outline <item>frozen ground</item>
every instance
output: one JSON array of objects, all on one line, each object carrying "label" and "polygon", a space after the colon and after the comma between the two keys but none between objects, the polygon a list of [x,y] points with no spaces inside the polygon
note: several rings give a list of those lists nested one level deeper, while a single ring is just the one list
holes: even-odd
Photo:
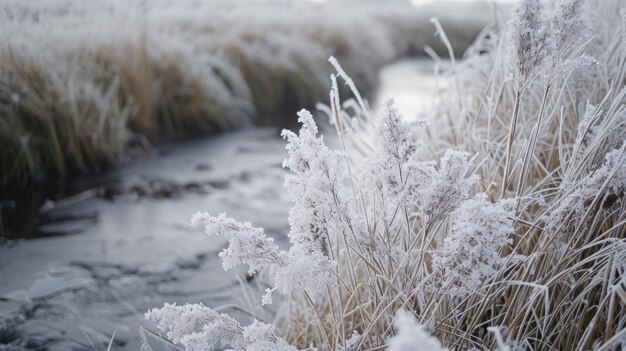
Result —
[{"label": "frozen ground", "polygon": [[[189,226],[190,216],[199,209],[214,214],[225,212],[234,218],[249,220],[284,242],[288,230],[287,217],[290,202],[282,190],[284,172],[281,163],[286,154],[283,142],[273,129],[257,129],[225,134],[217,137],[161,147],[152,155],[108,175],[105,184],[54,204],[49,203],[41,209],[48,217],[60,219],[39,229],[45,231],[71,233],[66,235],[8,243],[0,247],[0,349],[102,350],[114,334],[114,349],[139,350],[139,326],[154,329],[143,318],[143,313],[149,308],[168,302],[202,302],[213,307],[242,303],[242,290],[232,272],[224,272],[217,254],[225,242],[220,238],[210,237]],[[432,66],[422,61],[404,61],[382,71],[380,96],[394,95],[403,113],[413,117],[433,97],[436,86],[431,74]],[[254,286],[259,280],[245,280],[245,272],[239,271],[243,284]]]}]

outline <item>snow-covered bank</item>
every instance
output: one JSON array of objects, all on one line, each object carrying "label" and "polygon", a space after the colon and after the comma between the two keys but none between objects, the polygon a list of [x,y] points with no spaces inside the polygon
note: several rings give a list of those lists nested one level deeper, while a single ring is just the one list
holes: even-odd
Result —
[{"label": "snow-covered bank", "polygon": [[296,118],[291,118],[299,108],[324,100],[329,84],[327,58],[334,54],[363,90],[370,90],[375,86],[377,70],[389,61],[408,55],[421,53],[426,44],[441,52],[446,52],[428,20],[433,16],[439,17],[459,55],[492,17],[491,7],[485,3],[475,4],[438,3],[425,6],[340,3],[229,1],[93,1],[51,0],[23,1],[9,0],[0,5],[0,122],[0,174],[2,181],[96,169],[117,164],[128,141],[141,138],[130,130],[149,135],[162,134],[177,136],[193,131],[213,131],[243,124],[260,115],[263,121],[293,126]]}]

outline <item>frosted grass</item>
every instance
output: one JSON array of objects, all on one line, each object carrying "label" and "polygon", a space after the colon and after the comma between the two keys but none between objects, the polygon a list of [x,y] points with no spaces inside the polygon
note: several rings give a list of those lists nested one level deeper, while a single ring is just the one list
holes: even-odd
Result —
[{"label": "frosted grass", "polygon": [[[340,151],[328,151],[307,111],[300,112],[300,134],[286,132],[290,157],[285,163],[292,172],[286,184],[296,203],[290,215],[292,249],[301,257],[308,257],[307,264],[289,269],[290,280],[299,283],[286,290],[275,320],[283,340],[299,350],[441,350],[445,347],[452,350],[610,350],[624,348],[626,329],[626,288],[623,274],[626,251],[626,113],[626,21],[621,1],[559,0],[554,9],[541,10],[538,0],[523,0],[512,16],[506,32],[501,22],[489,26],[449,74],[458,81],[443,92],[442,103],[431,115],[429,128],[425,122],[406,120],[389,99],[378,116],[371,117],[367,104],[336,59],[330,58],[338,76],[331,76],[330,104],[324,108],[340,139]],[[338,84],[344,82],[353,95],[342,104]],[[259,255],[252,268],[279,254],[267,249],[269,256]],[[283,284],[276,273],[269,270],[275,284]],[[248,260],[247,250],[242,250],[241,264]],[[210,217],[211,223],[220,221],[220,217]],[[262,237],[250,241],[266,243]]]},{"label": "frosted grass", "polygon": [[[427,22],[429,16],[446,13],[448,8],[435,6],[416,8],[398,4],[387,6],[373,4],[357,6],[340,3],[229,1],[194,1],[46,0],[24,1],[8,0],[0,5],[0,129],[1,140],[0,167],[4,182],[102,169],[118,164],[128,143],[144,145],[146,136],[153,140],[163,136],[173,138],[195,133],[210,133],[255,122],[295,126],[293,114],[303,106],[310,106],[325,97],[330,70],[324,61],[335,54],[349,70],[360,88],[370,92],[376,85],[377,69],[394,59],[421,52],[424,45],[441,48]],[[459,22],[452,14],[447,22],[455,31],[459,52],[470,43],[491,16],[487,5],[483,4],[475,20]]]}]

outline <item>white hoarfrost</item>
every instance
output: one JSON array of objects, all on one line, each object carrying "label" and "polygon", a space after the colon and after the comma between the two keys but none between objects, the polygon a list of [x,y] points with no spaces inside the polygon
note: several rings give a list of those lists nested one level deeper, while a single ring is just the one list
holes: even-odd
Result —
[{"label": "white hoarfrost", "polygon": [[543,6],[540,0],[522,0],[520,4],[516,8],[509,22],[508,43],[508,62],[514,78],[518,85],[518,90],[523,90],[528,87],[532,80],[540,74],[546,59],[549,54],[549,46],[548,31],[545,27]]},{"label": "white hoarfrost", "polygon": [[479,178],[475,175],[466,178],[469,168],[468,153],[448,149],[441,159],[438,167],[432,161],[419,161],[418,154],[422,143],[415,137],[425,125],[425,121],[411,121],[404,118],[394,105],[394,99],[388,98],[383,105],[383,109],[376,122],[374,135],[375,155],[366,161],[360,178],[362,184],[372,199],[383,202],[390,211],[390,217],[393,217],[396,207],[400,205],[408,206],[407,211],[414,212],[417,204],[417,214],[426,223],[434,217],[444,216],[457,207],[461,201],[468,197],[471,186],[478,182]]},{"label": "white hoarfrost", "polygon": [[240,337],[236,339],[234,344],[235,350],[250,351],[296,351],[297,349],[289,344],[283,339],[276,336],[274,326],[263,322],[255,321],[251,324],[243,329]]},{"label": "white hoarfrost", "polygon": [[231,346],[236,351],[297,351],[294,347],[290,346],[285,340],[277,336],[272,325],[256,321],[249,325],[244,327],[228,315],[219,313],[201,304],[188,304],[181,306],[174,304],[167,304],[159,309],[153,309],[145,314],[146,318],[157,322],[158,328],[165,332],[170,341],[181,344],[189,351],[206,351],[216,347]]},{"label": "white hoarfrost", "polygon": [[514,231],[513,225],[515,200],[502,200],[496,203],[490,203],[485,194],[478,194],[474,198],[464,201],[458,209],[452,215],[453,221],[452,230],[445,240],[442,248],[434,254],[433,261],[435,269],[441,276],[441,281],[444,287],[449,289],[449,294],[454,297],[464,297],[474,292],[497,273],[507,259],[501,256],[501,248],[512,243],[510,236]]},{"label": "white hoarfrost", "polygon": [[590,29],[589,18],[585,17],[584,8],[586,0],[557,0],[554,5],[554,10],[548,24],[552,39],[553,50],[552,59],[557,60],[566,56],[567,52],[571,50],[589,38],[591,32]]},{"label": "white hoarfrost", "polygon": [[606,154],[602,166],[588,175],[577,184],[573,185],[569,184],[562,191],[567,194],[556,208],[550,214],[546,221],[546,232],[559,231],[562,240],[568,240],[567,234],[583,228],[586,220],[592,219],[586,215],[592,205],[601,210],[609,207],[626,193],[626,141],[622,146]]},{"label": "white hoarfrost", "polygon": [[419,190],[419,209],[425,223],[434,217],[445,216],[455,209],[469,196],[470,188],[478,182],[480,178],[476,175],[472,175],[466,178],[470,165],[468,158],[469,154],[465,152],[452,150],[448,150],[440,160],[439,169],[435,171],[427,185],[423,188]]},{"label": "white hoarfrost", "polygon": [[[229,269],[241,264],[248,265],[250,274],[265,268],[273,273],[276,286],[285,294],[295,288],[301,288],[312,294],[322,291],[327,284],[334,284],[333,270],[335,266],[330,250],[330,231],[337,230],[341,231],[345,223],[349,223],[352,209],[348,203],[341,200],[339,183],[344,175],[340,164],[344,159],[339,152],[330,150],[325,146],[322,138],[317,136],[317,127],[310,113],[304,110],[299,112],[302,127],[299,134],[284,130],[283,135],[287,140],[287,148],[289,156],[284,162],[284,166],[293,172],[286,177],[285,186],[295,203],[289,215],[291,249],[287,252],[281,251],[271,238],[266,236],[263,229],[254,227],[248,222],[238,222],[224,214],[214,217],[206,213],[198,213],[192,217],[192,226],[204,225],[207,234],[226,237],[229,241],[229,246],[220,253],[224,269]],[[272,302],[271,295],[272,290],[268,290],[261,300],[264,305]]]},{"label": "white hoarfrost", "polygon": [[250,222],[238,222],[231,218],[226,217],[225,212],[216,217],[211,216],[207,213],[198,212],[191,219],[192,226],[204,225],[206,234],[226,237],[229,241],[229,246],[222,251],[219,255],[222,260],[224,269],[227,270],[241,264],[245,264],[249,266],[249,273],[252,274],[264,268],[273,267],[284,265],[286,260],[285,253],[280,251],[273,238],[267,237],[264,233],[263,228],[257,228],[252,226]]},{"label": "white hoarfrost", "polygon": [[388,98],[384,103],[382,111],[375,122],[374,143],[375,148],[373,157],[366,159],[360,179],[366,192],[374,199],[384,202],[387,208],[393,212],[398,205],[403,204],[414,195],[417,186],[424,182],[425,178],[429,176],[432,170],[429,164],[418,162],[416,155],[422,145],[416,138],[417,131],[424,126],[424,122],[416,121],[407,121],[397,109],[392,98]]},{"label": "white hoarfrost", "polygon": [[285,129],[282,134],[288,143],[286,148],[290,156],[283,162],[283,166],[293,172],[285,177],[285,187],[290,195],[294,204],[289,213],[291,252],[298,256],[314,256],[322,260],[329,257],[329,232],[335,229],[337,225],[346,222],[346,216],[349,209],[346,202],[342,201],[339,182],[343,177],[343,155],[326,147],[321,137],[317,137],[318,130],[310,112],[303,110],[297,114],[302,125],[299,135]]},{"label": "white hoarfrost", "polygon": [[[376,237],[378,242],[368,254],[378,260],[387,247],[403,269],[410,269],[410,262],[419,261],[419,251],[399,247],[391,234],[408,228],[399,211],[412,218],[421,217],[425,224],[443,220],[452,213],[453,223],[452,232],[446,239],[443,248],[435,254],[434,264],[447,283],[454,285],[453,294],[460,296],[470,293],[498,270],[505,258],[500,256],[500,249],[510,242],[512,201],[501,201],[496,204],[489,203],[483,194],[467,201],[471,187],[478,181],[478,176],[467,176],[470,165],[467,152],[448,150],[439,162],[420,161],[417,156],[420,144],[415,135],[424,123],[407,121],[394,106],[393,100],[389,99],[375,125],[375,154],[362,162],[360,176],[355,180],[367,209],[373,210],[368,216],[387,220],[386,226],[378,226],[374,234],[369,233],[346,190],[347,162],[345,155],[326,146],[310,113],[304,109],[297,114],[302,125],[298,134],[283,130],[288,156],[282,165],[292,172],[286,176],[285,186],[293,201],[289,216],[291,248],[283,252],[265,232],[247,222],[238,222],[224,214],[214,217],[206,213],[198,213],[191,218],[193,226],[204,225],[207,234],[228,238],[229,246],[220,253],[225,270],[241,264],[249,266],[250,274],[266,268],[272,275],[275,288],[266,288],[261,305],[272,304],[272,293],[279,288],[285,295],[295,289],[302,290],[314,297],[329,287],[337,286],[338,267],[337,252],[342,256],[346,249],[334,250],[341,242],[356,244],[351,250],[356,250],[364,236]],[[289,349],[282,339],[278,339],[269,325],[257,323],[244,328],[234,321],[201,305],[188,305],[181,307],[166,305],[163,309],[150,311],[147,317],[159,321],[159,326],[172,340],[192,350],[202,344],[228,343],[242,350]],[[391,340],[390,350],[404,350],[410,338],[426,343],[426,350],[441,350],[438,341],[413,325],[409,315],[400,313],[396,321],[397,335]],[[358,349],[366,339],[354,332],[345,345],[346,350]],[[220,322],[225,323],[223,330],[215,326]],[[201,327],[199,320],[209,324]]]},{"label": "white hoarfrost", "polygon": [[550,15],[545,14],[541,0],[523,0],[515,10],[509,22],[508,45],[508,61],[514,80],[518,83],[518,90],[525,90],[536,77],[543,76],[551,84],[557,77],[565,77],[576,68],[593,64],[596,60],[588,56],[584,55],[573,58],[569,56],[570,51],[584,43],[590,36],[590,26],[589,21],[584,12],[585,0],[560,0],[555,2],[554,9]]},{"label": "white hoarfrost", "polygon": [[241,333],[241,327],[237,321],[225,314],[219,313],[201,304],[188,304],[180,306],[166,303],[161,309],[153,309],[146,313],[145,317],[150,320],[156,321],[159,329],[165,332],[167,336],[172,342],[181,344],[189,351],[203,351],[218,346],[224,346],[229,344],[235,337]]}]

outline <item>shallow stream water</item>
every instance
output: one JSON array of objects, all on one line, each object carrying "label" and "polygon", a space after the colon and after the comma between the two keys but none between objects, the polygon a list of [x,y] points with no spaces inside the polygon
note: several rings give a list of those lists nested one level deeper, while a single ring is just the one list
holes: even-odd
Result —
[{"label": "shallow stream water", "polygon": [[[260,295],[247,297],[239,284],[255,286],[259,282],[245,277],[245,269],[224,272],[217,254],[226,245],[222,238],[210,237],[189,225],[191,215],[197,211],[206,211],[212,214],[226,212],[229,216],[261,226],[283,246],[287,243],[289,199],[282,186],[286,171],[280,166],[286,155],[283,142],[274,129],[252,129],[223,134],[219,136],[158,147],[153,153],[98,180],[98,185],[56,202],[46,201],[38,211],[38,216],[49,220],[40,222],[36,229],[41,237],[27,240],[13,240],[0,245],[0,349],[101,350],[113,339],[112,350],[139,350],[141,326],[155,331],[154,325],[145,321],[142,315],[147,309],[160,306],[165,302],[199,302],[231,312],[233,304],[245,304],[248,299],[260,299]],[[414,117],[432,101],[437,88],[430,63],[414,60],[393,64],[382,71],[379,93],[373,104],[376,111],[383,96],[394,96],[398,107],[409,118]],[[152,339],[154,349],[159,350],[159,344]]]}]

